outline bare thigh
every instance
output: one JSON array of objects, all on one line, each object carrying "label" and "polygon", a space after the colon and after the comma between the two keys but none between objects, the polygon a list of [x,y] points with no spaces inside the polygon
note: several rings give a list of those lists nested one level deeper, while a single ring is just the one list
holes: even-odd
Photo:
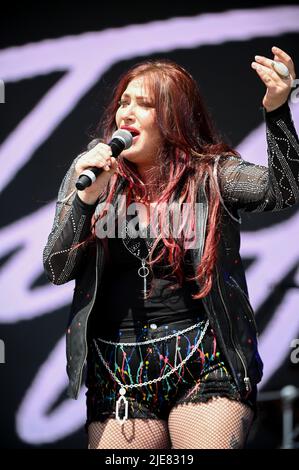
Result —
[{"label": "bare thigh", "polygon": [[251,408],[247,405],[241,402],[224,397],[213,397],[208,402],[181,404],[175,406],[170,413],[168,422],[168,426],[173,448],[178,449],[218,449],[243,448],[245,444],[253,419],[254,414]]},{"label": "bare thigh", "polygon": [[88,449],[95,449],[170,449],[171,445],[168,430],[167,422],[162,420],[150,419],[129,419],[121,424],[114,418],[110,418],[103,422],[92,422],[88,428]]}]

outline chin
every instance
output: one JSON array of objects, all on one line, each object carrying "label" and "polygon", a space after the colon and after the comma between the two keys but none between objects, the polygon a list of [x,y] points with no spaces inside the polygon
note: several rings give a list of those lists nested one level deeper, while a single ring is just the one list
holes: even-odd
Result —
[{"label": "chin", "polygon": [[139,152],[131,152],[125,153],[128,151],[126,151],[122,153],[123,158],[124,158],[130,161],[136,161],[136,159],[139,159],[142,154]]}]

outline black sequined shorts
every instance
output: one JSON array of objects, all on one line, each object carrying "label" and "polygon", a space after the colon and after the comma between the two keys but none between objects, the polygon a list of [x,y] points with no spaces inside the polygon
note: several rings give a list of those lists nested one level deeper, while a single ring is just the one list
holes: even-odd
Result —
[{"label": "black sequined shorts", "polygon": [[214,331],[208,327],[202,341],[196,346],[206,323],[200,318],[179,320],[172,323],[165,323],[165,319],[160,318],[141,323],[137,322],[134,329],[123,329],[110,332],[106,331],[102,339],[120,343],[133,343],[151,341],[184,330],[197,323],[201,323],[195,328],[188,332],[182,333],[170,339],[141,345],[129,346],[120,344],[116,346],[96,340],[90,341],[87,361],[86,392],[87,418],[85,427],[86,432],[90,423],[96,421],[102,422],[111,417],[115,418],[116,406],[120,388],[100,359],[98,349],[112,371],[122,384],[133,384],[147,382],[166,374],[171,371],[179,364],[195,349],[194,354],[177,370],[163,379],[141,387],[127,389],[125,396],[128,402],[128,418],[146,418],[167,420],[171,409],[179,404],[205,402],[216,396],[225,397],[245,403],[252,408],[256,418],[256,386],[246,399],[242,399],[235,383],[227,367],[223,356],[218,346]]}]

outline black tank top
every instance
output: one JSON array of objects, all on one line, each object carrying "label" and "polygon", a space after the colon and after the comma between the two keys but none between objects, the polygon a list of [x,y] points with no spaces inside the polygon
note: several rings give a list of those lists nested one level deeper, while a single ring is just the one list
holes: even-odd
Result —
[{"label": "black tank top", "polygon": [[[147,277],[147,289],[153,286],[150,298],[144,299],[143,290],[144,284],[143,279],[138,274],[138,270],[141,266],[141,261],[126,248],[121,237],[106,238],[108,253],[108,260],[105,266],[101,284],[100,284],[93,312],[93,323],[92,330],[95,335],[97,329],[99,334],[103,331],[103,327],[133,328],[135,321],[147,321],[164,318],[166,323],[180,319],[191,318],[205,319],[206,317],[201,299],[193,300],[191,295],[198,292],[198,287],[195,281],[184,281],[182,286],[175,289],[170,289],[176,280],[175,276],[163,280],[164,274],[170,274],[172,270],[161,261],[153,266],[153,270]],[[194,274],[191,261],[190,250],[186,250],[184,260],[185,274],[190,275]],[[137,236],[136,242],[141,244],[144,253],[148,253],[144,237]],[[163,242],[161,240],[154,252],[155,257],[161,247]]]}]

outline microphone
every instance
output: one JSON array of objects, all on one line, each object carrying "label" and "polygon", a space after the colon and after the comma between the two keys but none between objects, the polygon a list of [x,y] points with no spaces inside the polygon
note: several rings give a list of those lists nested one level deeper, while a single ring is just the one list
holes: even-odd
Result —
[{"label": "microphone", "polygon": [[[129,148],[132,144],[133,139],[132,134],[127,130],[123,129],[119,129],[113,133],[112,138],[108,144],[111,148],[112,154],[113,157],[117,158],[122,151]],[[101,168],[96,167],[92,167],[84,170],[79,176],[75,185],[78,190],[83,190],[91,185],[95,181],[97,176],[104,170]],[[98,139],[94,139],[88,146],[88,150],[94,147],[99,141]]]}]

